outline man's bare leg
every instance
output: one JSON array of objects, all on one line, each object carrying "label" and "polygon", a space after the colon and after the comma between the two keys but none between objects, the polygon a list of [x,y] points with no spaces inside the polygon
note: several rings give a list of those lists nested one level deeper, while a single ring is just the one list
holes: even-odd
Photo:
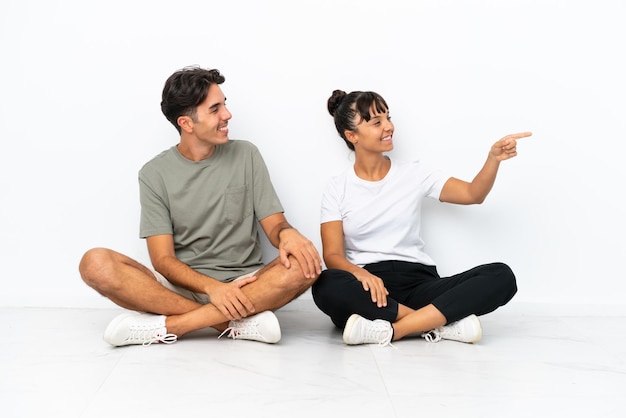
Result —
[{"label": "man's bare leg", "polygon": [[183,314],[198,308],[203,305],[175,293],[161,285],[156,279],[150,269],[134,260],[124,255],[109,249],[95,248],[85,253],[79,265],[80,274],[85,283],[121,307],[136,311],[167,315]]},{"label": "man's bare leg", "polygon": [[[108,249],[98,248],[89,251],[83,256],[79,268],[83,280],[94,289],[120,306],[130,310],[165,315],[167,332],[181,336],[193,331],[209,327],[222,331],[227,328],[229,321],[213,304],[202,305],[175,293],[158,283],[151,271],[147,267],[124,255]],[[257,280],[243,287],[242,291],[252,302],[257,312],[278,309],[305,292],[315,280],[305,278],[296,259],[290,258],[291,268],[287,269],[276,259],[256,273]]]},{"label": "man's bare leg", "polygon": [[[312,285],[315,280],[304,277],[299,265],[294,258],[290,258],[291,268],[287,269],[276,259],[256,273],[257,280],[242,287],[242,291],[250,300],[253,304],[257,313],[269,310],[275,310],[285,305],[302,294]],[[178,315],[172,315],[167,318],[167,330],[180,336],[192,331],[204,328],[211,327],[221,330],[225,329],[228,323],[227,318],[213,305],[209,303],[195,310]]]}]

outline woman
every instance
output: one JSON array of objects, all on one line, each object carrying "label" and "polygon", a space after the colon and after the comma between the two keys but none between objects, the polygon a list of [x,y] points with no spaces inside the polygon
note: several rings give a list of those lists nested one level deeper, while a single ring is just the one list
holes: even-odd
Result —
[{"label": "woman", "polygon": [[420,334],[428,341],[435,342],[444,339],[473,343],[482,338],[482,328],[478,316],[486,314],[507,303],[517,291],[515,276],[509,267],[502,263],[482,265],[450,277],[440,278],[434,262],[424,251],[424,244],[420,235],[420,212],[424,197],[434,198],[444,202],[468,205],[482,203],[492,188],[500,162],[515,156],[517,139],[530,136],[530,132],[508,135],[493,144],[483,167],[470,183],[429,168],[419,161],[407,162],[389,158],[385,153],[392,150],[394,129],[385,100],[377,93],[356,91],[349,93],[335,89],[327,104],[328,110],[333,117],[338,134],[355,154],[354,168],[330,180],[323,195],[321,214],[321,232],[324,260],[327,268],[313,285],[312,292],[315,303],[340,328],[344,328],[343,339],[346,344],[376,343],[384,345],[412,334]]}]

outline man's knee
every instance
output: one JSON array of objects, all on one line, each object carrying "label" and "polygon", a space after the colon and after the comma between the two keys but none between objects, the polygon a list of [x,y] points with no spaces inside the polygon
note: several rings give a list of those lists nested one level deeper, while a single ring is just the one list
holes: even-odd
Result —
[{"label": "man's knee", "polygon": [[104,248],[94,248],[87,251],[82,257],[79,264],[79,270],[81,277],[86,284],[98,290],[104,287],[107,287],[106,282],[112,277],[114,269],[114,251]]},{"label": "man's knee", "polygon": [[288,285],[292,285],[303,291],[311,287],[318,277],[319,276],[315,273],[313,277],[306,277],[301,265],[294,257],[289,257],[290,264],[290,268],[286,270],[285,280]]}]

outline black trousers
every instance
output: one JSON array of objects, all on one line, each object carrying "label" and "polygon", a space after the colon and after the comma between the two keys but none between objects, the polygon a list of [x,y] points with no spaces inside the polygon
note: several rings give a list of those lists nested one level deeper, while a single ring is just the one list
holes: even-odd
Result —
[{"label": "black trousers", "polygon": [[312,295],[315,303],[321,311],[328,315],[337,327],[343,328],[350,315],[356,313],[368,319],[383,319],[392,323],[396,321],[399,303],[416,310],[432,303],[444,315],[448,323],[459,320],[471,314],[482,315],[491,312],[510,301],[517,291],[516,279],[511,269],[504,263],[494,263],[482,265],[449,277],[441,278],[438,273],[436,267],[402,261],[385,261],[364,266],[366,270],[382,279],[389,293],[386,307],[379,308],[371,300],[370,291],[364,291],[361,283],[351,273],[336,269],[325,269],[312,287]]}]

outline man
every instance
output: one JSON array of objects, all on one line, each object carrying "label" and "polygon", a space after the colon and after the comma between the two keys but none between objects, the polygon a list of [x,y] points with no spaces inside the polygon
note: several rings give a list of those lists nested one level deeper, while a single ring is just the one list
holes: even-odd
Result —
[{"label": "man", "polygon": [[[80,275],[88,285],[120,306],[132,311],[118,315],[105,330],[104,339],[113,346],[159,342],[172,343],[186,333],[211,326],[234,339],[246,339],[272,343],[279,342],[281,335],[279,323],[272,311],[283,306],[306,291],[321,273],[321,259],[314,245],[287,222],[261,155],[255,146],[248,141],[228,140],[228,123],[232,116],[226,106],[226,99],[220,87],[225,80],[218,70],[187,66],[170,76],[164,86],[161,105],[163,113],[180,134],[180,142],[145,164],[139,172],[141,211],[140,236],[145,238],[154,271],[121,253],[98,247],[86,252],[79,265]],[[269,240],[279,251],[279,258],[263,266],[257,221]]]}]

